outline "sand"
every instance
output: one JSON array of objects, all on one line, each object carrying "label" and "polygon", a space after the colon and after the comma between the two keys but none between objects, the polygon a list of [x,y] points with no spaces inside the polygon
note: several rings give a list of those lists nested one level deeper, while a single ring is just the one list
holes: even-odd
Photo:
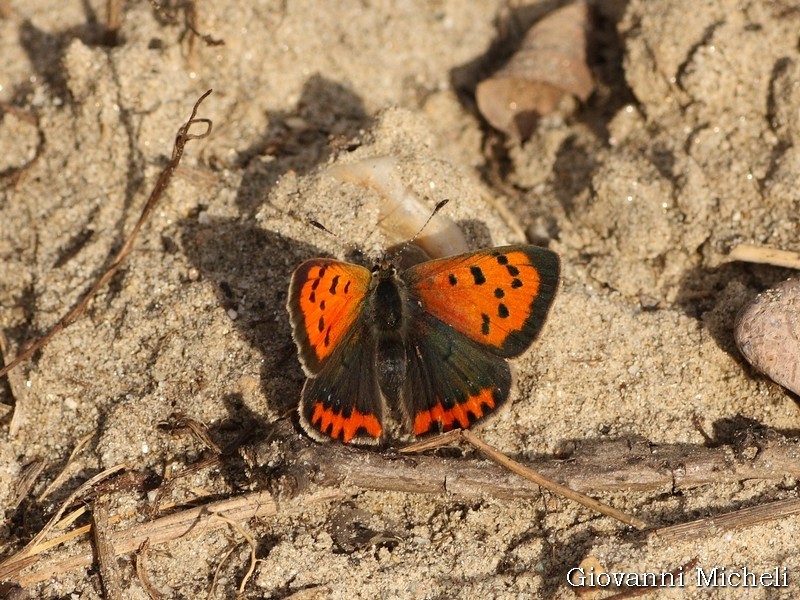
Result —
[{"label": "sand", "polygon": [[[210,47],[143,3],[126,3],[117,46],[102,44],[103,2],[4,1],[0,5],[0,325],[8,340],[7,362],[23,342],[42,334],[78,301],[124,241],[172,149],[175,134],[201,93],[214,88],[199,113],[215,122],[211,137],[188,144],[183,163],[125,265],[82,317],[0,387],[0,505],[6,509],[0,536],[5,557],[22,546],[67,495],[100,470],[125,462],[134,471],[163,475],[189,466],[206,450],[196,439],[158,428],[179,413],[205,423],[221,447],[247,432],[260,436],[295,407],[304,378],[296,356],[285,307],[289,276],[302,259],[349,255],[354,247],[374,258],[383,247],[375,192],[330,178],[327,166],[387,155],[397,159],[404,184],[429,207],[448,197],[447,211],[474,248],[543,239],[563,258],[563,284],[542,338],[514,366],[518,383],[510,406],[479,430],[482,438],[519,460],[553,456],[568,442],[644,438],[656,444],[727,442],[746,421],[793,437],[800,422],[796,398],[750,369],[734,347],[732,329],[737,310],[760,291],[792,275],[785,269],[727,262],[727,252],[740,241],[798,249],[800,106],[800,13],[792,2],[709,0],[691,5],[675,0],[612,2],[596,7],[591,61],[598,88],[585,107],[545,119],[528,142],[506,144],[502,183],[490,177],[483,141],[488,134],[464,92],[495,38],[499,2],[199,2],[196,27],[226,44]],[[797,517],[667,545],[645,539],[619,523],[549,494],[526,500],[349,490],[346,498],[240,524],[256,542],[257,565],[243,598],[571,598],[566,574],[590,554],[608,571],[671,571],[695,558],[701,567],[765,571],[787,567],[791,587],[750,589],[752,598],[794,597],[797,590]],[[149,580],[169,598],[205,597],[216,574],[213,598],[233,598],[250,560],[243,533],[232,527],[150,548]],[[679,490],[596,492],[601,499],[662,526],[795,495],[795,480],[780,481],[741,481]],[[177,480],[159,502],[210,501],[260,489],[259,471],[237,461]],[[63,573],[28,588],[32,598],[103,598],[97,567]],[[148,518],[154,495],[118,490],[107,499],[120,528]],[[731,588],[699,589],[687,574],[687,588],[659,591],[658,597],[733,597]],[[129,554],[117,563],[127,598],[146,598]],[[15,506],[15,489],[27,464],[38,459],[45,466],[27,498]],[[83,437],[89,439],[53,492],[37,500]],[[341,522],[381,534],[343,542]],[[307,225],[308,218],[324,223],[335,237]],[[532,15],[553,7],[533,4]]]}]

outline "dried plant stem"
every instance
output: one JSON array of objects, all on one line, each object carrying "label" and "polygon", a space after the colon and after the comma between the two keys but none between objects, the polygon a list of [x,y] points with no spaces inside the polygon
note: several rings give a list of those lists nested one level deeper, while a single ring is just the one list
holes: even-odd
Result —
[{"label": "dried plant stem", "polygon": [[155,588],[150,580],[148,573],[149,539],[146,539],[139,547],[136,557],[135,570],[140,584],[151,600],[161,600],[164,596],[160,591]]},{"label": "dried plant stem", "polygon": [[725,531],[751,526],[768,521],[784,519],[788,517],[800,514],[800,499],[791,498],[745,508],[728,513],[662,528],[655,530],[651,535],[667,543],[671,543],[713,534],[719,534]]},{"label": "dried plant stem", "polygon": [[110,515],[104,499],[100,499],[94,506],[92,512],[92,530],[94,538],[94,544],[99,565],[104,597],[108,600],[122,600],[123,596],[121,578],[116,562],[116,556],[113,544],[111,540]]},{"label": "dried plant stem", "polygon": [[563,485],[557,483],[541,475],[537,472],[512,459],[483,441],[476,435],[468,430],[462,430],[461,435],[467,442],[493,461],[537,485],[576,502],[595,511],[641,530],[646,528],[650,525],[645,521],[616,509]]},{"label": "dried plant stem", "polygon": [[[534,498],[541,494],[539,485],[483,460],[419,455],[408,457],[389,452],[364,452],[340,445],[321,445],[291,433],[291,426],[279,423],[269,440],[250,450],[254,465],[269,464],[285,477],[286,489],[300,489],[293,497],[278,503],[270,492],[262,491],[199,506],[116,531],[108,530],[107,537],[116,555],[132,553],[146,541],[155,545],[187,535],[200,535],[234,522],[274,516],[278,511],[302,509],[312,505],[345,498],[361,489],[385,490],[452,495],[464,497]],[[642,439],[589,442],[577,446],[568,460],[540,459],[530,464],[547,478],[558,480],[570,488],[586,492],[629,491],[664,493],[699,485],[761,479],[775,481],[800,475],[800,441],[760,430],[742,436],[744,446],[708,448],[687,445],[658,445]],[[0,577],[28,586],[93,562],[93,550],[88,540],[70,546],[69,553],[57,551],[45,559],[44,551],[90,531],[89,525],[79,526],[54,540],[43,541],[48,532],[72,521],[72,515],[63,518],[66,508],[105,478],[118,471],[121,466],[97,475],[72,494],[45,528],[26,547],[0,565]],[[800,513],[800,499],[772,502],[686,523],[650,530],[647,534],[672,543],[703,535],[713,535]],[[433,440],[437,444],[458,439],[458,432]],[[754,442],[759,446],[756,456],[744,451]],[[112,525],[118,516],[109,515]]]},{"label": "dried plant stem", "polygon": [[[167,166],[159,176],[136,224],[121,248],[105,271],[72,310],[60,320],[42,337],[17,355],[10,363],[0,370],[0,377],[4,376],[15,367],[32,356],[35,352],[44,347],[55,336],[79,318],[95,295],[113,278],[132,249],[137,236],[149,217],[177,169],[184,151],[185,145],[188,141],[205,138],[210,134],[212,124],[210,120],[196,117],[199,106],[206,97],[212,93],[209,89],[196,101],[189,120],[181,126],[176,137],[171,158]],[[206,131],[200,134],[192,134],[188,132],[192,126],[201,123],[207,125]]]},{"label": "dried plant stem", "polygon": [[77,499],[81,497],[90,489],[100,482],[125,468],[125,464],[120,464],[100,472],[88,480],[67,497],[59,509],[38,534],[19,552],[0,564],[0,580],[17,570],[18,563],[42,551],[39,547],[49,533],[60,521],[62,516],[68,507]]},{"label": "dried plant stem", "polygon": [[731,260],[764,264],[795,269],[800,269],[800,253],[761,246],[746,244],[741,244],[732,249],[729,255]]},{"label": "dried plant stem", "polygon": [[[188,535],[196,536],[223,527],[228,527],[230,522],[242,522],[255,518],[270,517],[276,515],[280,507],[269,492],[256,492],[242,496],[208,504],[163,517],[122,530],[109,532],[108,538],[116,555],[126,554],[136,550],[147,540],[150,544],[158,544]],[[87,540],[70,549],[70,556],[65,558],[58,555],[48,560],[42,560],[35,570],[27,573],[19,573],[20,569],[7,567],[26,567],[30,562],[22,563],[18,553],[0,566],[0,576],[17,582],[22,586],[32,585],[64,572],[77,568],[92,565],[94,558],[91,545]],[[284,510],[291,506],[305,507],[343,498],[347,494],[337,489],[322,489],[302,495],[292,502],[282,503],[280,509]]]},{"label": "dried plant stem", "polygon": [[480,452],[499,465],[520,476],[538,486],[546,489],[598,512],[639,529],[644,529],[649,526],[646,521],[626,514],[544,476],[530,468],[512,459],[480,439],[477,435],[468,430],[454,430],[443,435],[408,446],[402,450],[403,453],[418,452],[446,444],[457,438],[462,438]]},{"label": "dried plant stem", "polygon": [[94,437],[96,433],[95,431],[91,431],[80,439],[70,454],[64,466],[60,472],[37,498],[37,502],[43,502],[52,491],[58,487],[65,478],[69,467],[86,446]]}]

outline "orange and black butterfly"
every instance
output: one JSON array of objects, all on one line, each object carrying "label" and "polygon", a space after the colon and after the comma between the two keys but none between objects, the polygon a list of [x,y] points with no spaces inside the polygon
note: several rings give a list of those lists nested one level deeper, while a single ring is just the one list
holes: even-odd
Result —
[{"label": "orange and black butterfly", "polygon": [[318,258],[301,263],[292,276],[287,305],[301,361],[307,376],[299,407],[300,422],[309,435],[318,440],[336,439],[346,443],[375,444],[384,436],[384,418],[390,408],[417,435],[468,427],[490,414],[508,399],[513,378],[507,360],[524,352],[538,336],[555,296],[559,279],[559,259],[556,253],[536,246],[518,245],[492,248],[420,263],[402,272],[385,263],[370,269],[341,261]]}]

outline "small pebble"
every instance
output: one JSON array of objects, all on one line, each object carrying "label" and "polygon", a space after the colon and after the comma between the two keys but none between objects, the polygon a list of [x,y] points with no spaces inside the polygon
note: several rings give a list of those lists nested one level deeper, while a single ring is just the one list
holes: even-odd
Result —
[{"label": "small pebble", "polygon": [[753,366],[779,384],[800,395],[800,280],[788,280],[760,294],[749,304],[743,307],[737,316],[734,335],[737,345],[744,356]]}]

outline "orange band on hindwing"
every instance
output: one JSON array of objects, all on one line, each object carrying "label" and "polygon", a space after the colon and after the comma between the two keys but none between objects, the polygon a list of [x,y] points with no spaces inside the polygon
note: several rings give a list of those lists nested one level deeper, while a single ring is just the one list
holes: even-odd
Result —
[{"label": "orange band on hindwing", "polygon": [[414,417],[414,434],[419,435],[437,431],[445,432],[455,428],[467,428],[496,407],[492,388],[486,388],[477,395],[469,397],[464,403],[456,403],[452,408],[446,408],[442,405],[441,400],[437,397],[437,404],[429,410],[420,412]]},{"label": "orange band on hindwing", "polygon": [[341,413],[336,413],[331,409],[324,406],[322,402],[315,402],[310,420],[311,424],[322,433],[334,439],[340,439],[345,443],[349,442],[360,433],[364,433],[369,436],[376,439],[381,438],[382,428],[378,419],[373,415],[361,413],[355,407],[347,418]]}]

